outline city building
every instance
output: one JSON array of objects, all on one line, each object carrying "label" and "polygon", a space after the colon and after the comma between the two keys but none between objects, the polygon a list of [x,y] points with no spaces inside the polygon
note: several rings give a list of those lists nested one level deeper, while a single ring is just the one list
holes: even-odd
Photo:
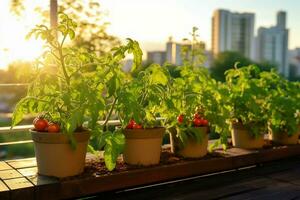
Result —
[{"label": "city building", "polygon": [[257,58],[256,60],[260,62],[267,61],[277,64],[278,68],[278,72],[282,74],[286,77],[290,76],[289,75],[288,49],[288,35],[289,31],[286,27],[286,13],[282,11],[277,13],[277,24],[269,28],[263,27],[258,28],[257,45]]},{"label": "city building", "polygon": [[182,64],[181,53],[181,44],[174,42],[170,36],[168,43],[167,41],[166,46],[166,61],[169,63],[176,65],[180,65]]},{"label": "city building", "polygon": [[[179,66],[183,64],[183,62],[184,58],[182,58],[184,50],[186,52],[185,56],[189,57],[192,46],[189,41],[184,41],[180,43],[172,40],[171,36],[166,44],[166,50],[164,51],[151,51],[147,52],[147,63],[156,63],[162,65],[167,62],[167,63]],[[204,65],[205,67],[209,67],[210,64],[212,59],[211,58],[211,52],[207,51],[205,51],[205,45],[204,41],[199,43],[201,49],[203,49],[203,53],[206,58]]]},{"label": "city building", "polygon": [[251,59],[255,58],[254,57],[254,31],[255,15],[252,13],[241,13],[231,12],[227,10],[219,9],[215,10],[212,18],[212,49],[213,57],[220,53],[226,51],[236,51]]},{"label": "city building", "polygon": [[294,73],[293,76],[296,77],[300,77],[300,48],[295,48],[297,49],[291,50],[289,52],[289,64],[294,67],[293,72]]},{"label": "city building", "polygon": [[149,51],[151,52],[147,52],[147,62],[150,63],[156,63],[162,65],[166,62],[166,52],[164,51]]},{"label": "city building", "polygon": [[[168,43],[167,41],[166,46],[166,61],[169,63],[176,65],[182,65],[184,59],[182,58],[184,49],[184,47],[186,52],[187,50],[187,55],[185,56],[189,56],[189,51],[191,51],[192,47],[192,46],[189,41],[184,41],[180,43],[174,42],[170,36]],[[204,52],[202,53],[206,54],[205,49],[205,44],[204,42],[200,42],[200,48],[204,50]]]}]

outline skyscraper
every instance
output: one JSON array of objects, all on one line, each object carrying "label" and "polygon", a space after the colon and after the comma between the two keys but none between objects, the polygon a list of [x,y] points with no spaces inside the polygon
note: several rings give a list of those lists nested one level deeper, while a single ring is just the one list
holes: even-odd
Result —
[{"label": "skyscraper", "polygon": [[259,62],[268,61],[278,65],[278,71],[286,77],[290,76],[289,75],[288,58],[288,34],[289,30],[286,27],[286,13],[280,10],[277,14],[277,22],[276,26],[270,27],[271,28],[260,27],[258,31],[257,42],[257,59]]},{"label": "skyscraper", "polygon": [[245,56],[252,59],[254,58],[254,27],[255,15],[252,13],[233,13],[227,10],[223,10],[219,9],[220,10],[215,10],[212,19],[212,52],[215,57],[219,52],[230,51],[235,51],[239,52]]}]

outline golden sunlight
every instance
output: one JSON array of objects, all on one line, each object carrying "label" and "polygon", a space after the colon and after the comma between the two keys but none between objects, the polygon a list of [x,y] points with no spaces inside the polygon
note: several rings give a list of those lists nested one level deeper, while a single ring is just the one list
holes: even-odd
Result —
[{"label": "golden sunlight", "polygon": [[22,14],[21,16],[16,16],[11,13],[9,9],[9,1],[3,0],[5,1],[1,1],[0,10],[1,14],[0,15],[0,69],[6,69],[8,64],[16,60],[31,61],[38,57],[42,52],[42,42],[33,38],[27,41],[25,38],[27,34],[35,25],[35,24],[39,23],[37,15],[34,11],[30,9]]}]

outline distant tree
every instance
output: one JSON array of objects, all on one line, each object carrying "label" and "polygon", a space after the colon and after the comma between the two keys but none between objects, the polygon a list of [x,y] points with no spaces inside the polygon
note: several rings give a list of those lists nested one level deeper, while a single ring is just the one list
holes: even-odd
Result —
[{"label": "distant tree", "polygon": [[277,68],[277,65],[273,63],[266,61],[259,63],[258,63],[247,58],[238,52],[230,51],[224,51],[226,52],[219,53],[216,58],[215,57],[211,66],[211,73],[214,78],[219,81],[225,81],[225,74],[224,76],[225,71],[234,67],[235,63],[238,63],[238,67],[241,66],[246,66],[251,64],[255,64],[259,67],[261,71],[269,71],[273,68]]},{"label": "distant tree", "polygon": [[275,69],[279,66],[278,65],[272,62],[268,61],[262,61],[264,62],[255,63],[260,69],[262,71],[270,71],[271,69]]},{"label": "distant tree", "polygon": [[[105,53],[113,47],[120,43],[118,38],[107,33],[106,29],[109,23],[104,21],[105,14],[102,10],[98,0],[66,0],[62,1],[59,1],[58,10],[67,14],[77,22],[77,35],[74,41],[74,45],[81,47],[84,47],[89,50],[95,52],[99,55]],[[19,15],[26,9],[26,5],[24,0],[11,0],[11,11]],[[50,14],[49,9],[46,9],[40,6],[42,5],[37,5],[35,9],[40,14],[42,19],[42,23],[49,23],[50,19]]]},{"label": "distant tree", "polygon": [[297,66],[293,64],[290,64],[289,67],[289,80],[292,81],[300,81],[300,76],[297,75]]},{"label": "distant tree", "polygon": [[241,54],[237,52],[231,51],[224,51],[226,52],[219,53],[215,59],[214,57],[214,60],[211,66],[211,74],[214,79],[221,81],[225,81],[225,77],[224,74],[226,70],[233,68],[236,62],[240,62],[238,66],[244,66],[252,64],[251,60],[245,57]]}]

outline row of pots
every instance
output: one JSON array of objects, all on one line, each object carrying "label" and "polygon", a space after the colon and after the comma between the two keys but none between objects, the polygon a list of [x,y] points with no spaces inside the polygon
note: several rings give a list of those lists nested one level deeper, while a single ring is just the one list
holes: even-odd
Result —
[{"label": "row of pots", "polygon": [[[265,139],[263,134],[261,134],[255,137],[251,135],[249,130],[241,124],[237,123],[233,124],[232,135],[232,143],[234,147],[249,149],[258,149],[263,147],[265,143],[264,140]],[[287,145],[298,144],[300,132],[300,128],[299,126],[298,132],[290,136],[286,133],[273,133],[271,130],[268,136],[269,140],[276,144],[285,145]]]},{"label": "row of pots", "polygon": [[[31,132],[34,143],[38,169],[38,173],[43,175],[59,177],[64,177],[73,176],[82,173],[84,169],[86,152],[88,141],[90,136],[88,131],[73,134],[77,143],[77,147],[74,151],[69,144],[69,141],[65,134],[40,133],[32,130]],[[148,166],[158,164],[160,161],[161,148],[163,136],[165,133],[165,128],[161,127],[160,128],[138,129],[125,129],[124,134],[126,139],[124,152],[123,153],[123,158],[126,164]],[[172,152],[178,155],[189,158],[201,158],[207,154],[208,142],[208,127],[198,127],[202,139],[199,144],[195,140],[189,139],[186,145],[183,147],[178,144],[180,143],[175,130],[171,131],[170,138]],[[237,125],[233,127],[232,138],[233,146],[241,148],[262,148],[264,141],[263,135],[257,138],[251,137],[247,130],[242,126]],[[297,144],[298,142],[299,132],[290,137],[284,134],[271,134],[271,140],[281,144]]]}]

